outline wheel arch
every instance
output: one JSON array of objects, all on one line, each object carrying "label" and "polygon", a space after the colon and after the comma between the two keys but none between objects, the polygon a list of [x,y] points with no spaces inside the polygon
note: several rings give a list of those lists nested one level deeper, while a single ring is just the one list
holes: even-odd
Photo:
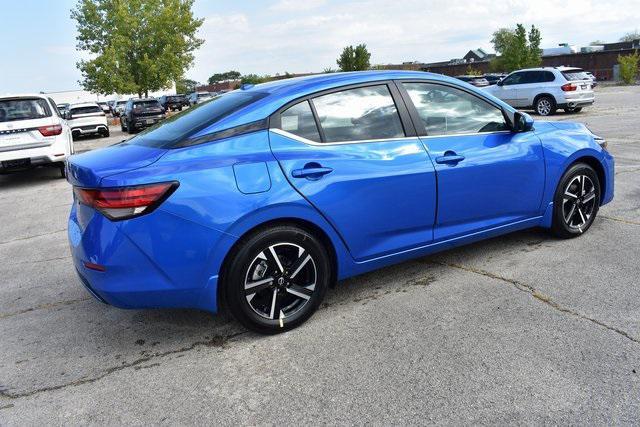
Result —
[{"label": "wheel arch", "polygon": [[566,173],[566,171],[574,165],[578,163],[584,163],[588,165],[594,169],[598,177],[599,181],[601,194],[601,198],[600,202],[602,203],[603,198],[602,195],[607,187],[606,176],[604,167],[599,159],[593,156],[589,155],[584,155],[573,160],[565,169],[561,177]]},{"label": "wheel arch", "polygon": [[556,106],[556,108],[558,103],[555,97],[550,93],[544,92],[538,94],[534,97],[532,107],[533,105],[534,109],[537,102],[541,97],[545,96],[551,98]]}]

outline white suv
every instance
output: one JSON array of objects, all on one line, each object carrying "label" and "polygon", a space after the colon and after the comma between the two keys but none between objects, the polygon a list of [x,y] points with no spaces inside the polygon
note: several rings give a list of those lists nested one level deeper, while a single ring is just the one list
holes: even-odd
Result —
[{"label": "white suv", "polygon": [[537,113],[543,116],[554,114],[559,107],[568,112],[579,112],[585,106],[592,105],[595,99],[592,81],[582,69],[569,67],[545,67],[514,71],[496,84],[483,89],[494,96],[517,108],[532,108]]},{"label": "white suv", "polygon": [[0,172],[4,172],[44,165],[59,166],[62,176],[64,176],[64,167],[66,158],[73,153],[73,143],[70,130],[66,122],[60,115],[55,103],[52,99],[40,94],[31,95],[0,96]]},{"label": "white suv", "polygon": [[66,114],[67,122],[72,132],[72,136],[76,138],[83,135],[98,134],[104,137],[109,137],[109,131],[106,116],[101,107],[95,103],[79,103],[77,104],[72,104]]}]

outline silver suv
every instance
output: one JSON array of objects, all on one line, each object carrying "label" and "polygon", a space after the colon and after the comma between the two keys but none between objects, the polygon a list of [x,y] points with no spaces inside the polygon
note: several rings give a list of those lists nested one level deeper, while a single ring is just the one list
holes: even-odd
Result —
[{"label": "silver suv", "polygon": [[593,83],[585,71],[579,68],[567,67],[543,67],[514,71],[496,84],[482,89],[515,107],[525,109],[531,108],[540,115],[545,116],[554,114],[559,107],[570,113],[581,111],[582,107],[593,104],[595,98],[593,90]]}]

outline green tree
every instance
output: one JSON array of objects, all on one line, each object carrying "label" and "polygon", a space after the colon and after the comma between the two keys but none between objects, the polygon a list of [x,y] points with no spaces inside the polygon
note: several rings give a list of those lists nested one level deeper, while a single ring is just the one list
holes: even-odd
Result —
[{"label": "green tree", "polygon": [[618,61],[620,68],[620,76],[626,84],[631,84],[635,83],[637,77],[639,72],[640,52],[638,50],[632,54],[627,55],[623,56],[619,55],[618,57]]},{"label": "green tree", "polygon": [[640,33],[637,29],[634,31],[626,33],[623,37],[621,37],[619,41],[622,42],[628,42],[640,39]]},{"label": "green tree", "polygon": [[210,84],[214,84],[219,82],[233,80],[237,80],[241,77],[241,73],[237,71],[228,71],[223,73],[219,73],[213,74],[210,78],[209,76],[208,83]]},{"label": "green tree", "polygon": [[78,0],[76,7],[71,10],[71,18],[77,22],[77,49],[88,52],[93,59],[78,61],[77,66],[82,74],[81,84],[86,90],[104,94],[119,93],[123,94],[130,93],[148,96],[148,92],[168,87],[172,82],[180,79],[193,61],[193,53],[204,41],[197,38],[196,33],[204,20],[195,18],[192,12],[193,0]]},{"label": "green tree", "polygon": [[200,83],[196,81],[189,79],[178,79],[176,82],[176,93],[182,94],[186,94],[191,93],[195,91],[197,86],[200,86]]},{"label": "green tree", "polygon": [[334,73],[338,71],[330,67],[327,67],[323,69],[323,73]]},{"label": "green tree", "polygon": [[596,40],[589,43],[589,46],[597,46],[605,44],[605,42],[600,40]]},{"label": "green tree", "polygon": [[360,44],[355,47],[351,46],[345,47],[336,62],[341,71],[360,71],[370,69],[370,59],[371,55],[368,51],[365,44]]},{"label": "green tree", "polygon": [[262,76],[255,74],[246,74],[248,75],[243,75],[241,78],[241,84],[259,84],[264,82],[268,80],[270,76]]},{"label": "green tree", "polygon": [[525,28],[522,24],[517,24],[515,29],[502,28],[494,32],[493,37],[491,41],[498,56],[491,61],[490,68],[494,71],[511,71],[523,68],[539,66],[541,62],[541,51],[540,46],[542,37],[539,29],[532,25],[528,34]]},{"label": "green tree", "polygon": [[465,75],[472,76],[481,76],[483,73],[478,69],[472,67],[472,65],[468,65],[468,66],[465,72]]}]

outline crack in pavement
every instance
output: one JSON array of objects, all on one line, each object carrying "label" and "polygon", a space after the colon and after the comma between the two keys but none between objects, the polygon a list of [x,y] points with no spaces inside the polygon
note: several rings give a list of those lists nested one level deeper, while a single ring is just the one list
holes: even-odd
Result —
[{"label": "crack in pavement", "polygon": [[6,313],[0,313],[0,319],[4,319],[31,312],[41,310],[63,306],[71,305],[80,302],[87,301],[93,299],[90,297],[61,301],[51,303],[47,303],[36,306],[12,312]]},{"label": "crack in pavement", "polygon": [[154,359],[187,352],[195,349],[199,347],[217,347],[222,348],[231,340],[237,337],[248,333],[248,331],[242,331],[225,336],[217,335],[208,340],[202,341],[197,341],[188,346],[177,349],[154,353],[127,363],[106,369],[103,373],[94,377],[81,379],[67,383],[35,389],[34,390],[18,393],[12,393],[5,389],[0,384],[0,398],[15,400],[20,398],[29,397],[46,392],[55,391],[67,388],[96,382],[114,373],[122,370],[140,365]]},{"label": "crack in pavement", "polygon": [[534,287],[520,281],[514,279],[510,279],[488,271],[453,263],[434,261],[432,260],[428,262],[438,265],[450,267],[477,274],[497,280],[510,284],[520,291],[530,294],[537,300],[547,305],[556,310],[593,323],[601,327],[605,328],[622,336],[635,343],[640,344],[640,339],[633,336],[625,331],[571,309],[563,306],[552,300],[551,296],[545,295]]},{"label": "crack in pavement", "polygon": [[18,241],[28,240],[34,238],[50,235],[62,232],[66,232],[66,229],[62,229],[58,230],[41,234],[24,237],[21,237],[5,241],[0,242],[0,245],[6,244]]},{"label": "crack in pavement", "polygon": [[614,221],[632,225],[640,225],[640,222],[630,220],[614,217],[612,217],[604,215],[598,215],[599,218],[601,218]]}]

